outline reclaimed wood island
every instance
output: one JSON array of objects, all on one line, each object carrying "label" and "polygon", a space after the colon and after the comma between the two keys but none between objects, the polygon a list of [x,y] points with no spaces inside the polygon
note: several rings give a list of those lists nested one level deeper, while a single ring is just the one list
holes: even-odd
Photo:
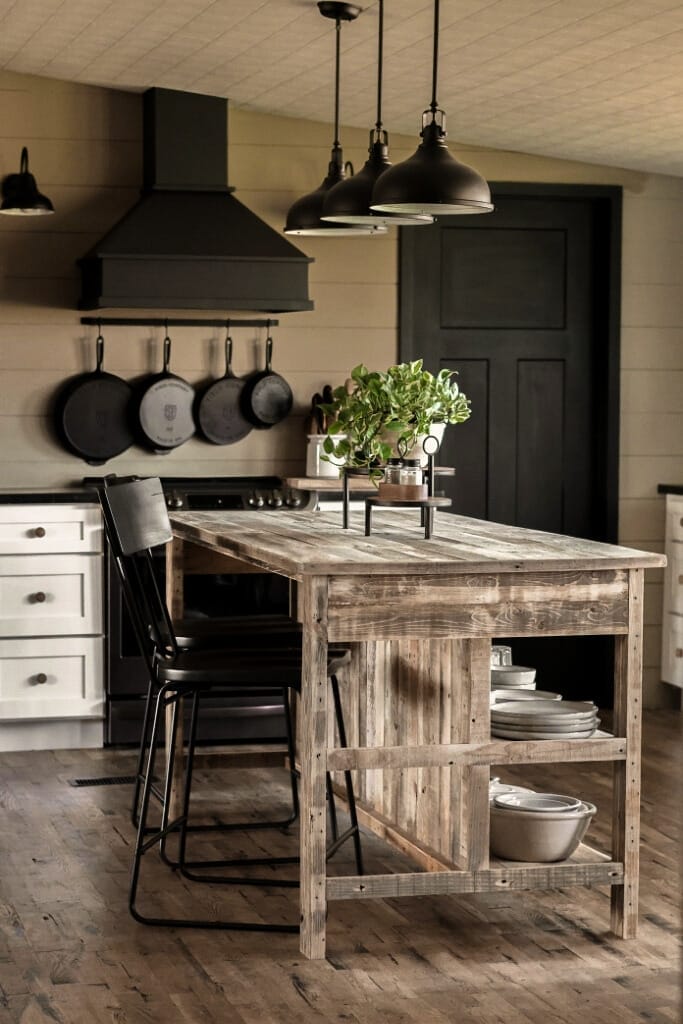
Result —
[{"label": "reclaimed wood island", "polygon": [[[197,546],[211,551],[228,572],[238,566],[279,574],[296,582],[298,615],[303,625],[303,670],[300,708],[301,846],[300,878],[301,952],[311,959],[324,958],[327,902],[336,900],[550,888],[590,884],[611,885],[612,931],[625,938],[635,936],[637,924],[640,774],[643,572],[666,564],[663,555],[450,515],[437,517],[435,536],[427,542],[418,524],[400,511],[382,514],[371,537],[364,537],[362,515],[353,513],[350,530],[341,530],[339,514],[319,512],[179,512],[171,515],[174,537],[166,567],[173,615],[182,611],[182,575],[190,563],[199,566]],[[615,636],[613,731],[582,740],[503,741],[490,736],[490,648],[493,637],[590,635]],[[614,761],[611,853],[604,854],[582,846],[570,860],[550,865],[495,861],[489,854],[489,782],[491,765]],[[422,870],[397,874],[326,877],[326,771],[353,770],[365,825],[410,854]],[[350,643],[355,655],[343,689],[349,747],[337,748],[330,725],[326,671],[327,644]]]}]

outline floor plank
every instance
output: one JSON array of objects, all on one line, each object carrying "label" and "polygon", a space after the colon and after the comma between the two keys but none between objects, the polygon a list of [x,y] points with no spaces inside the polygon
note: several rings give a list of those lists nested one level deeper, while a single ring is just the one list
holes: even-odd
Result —
[{"label": "floor plank", "polygon": [[[542,893],[504,892],[478,896],[341,902],[329,906],[327,960],[313,963],[299,956],[297,936],[152,929],[135,924],[127,913],[126,892],[133,833],[127,817],[128,786],[73,788],[69,779],[132,773],[131,751],[60,751],[0,754],[0,1023],[5,1024],[193,1024],[229,1021],[233,1024],[292,1024],[296,1022],[367,1024],[619,1024],[680,1022],[679,902],[680,714],[666,711],[646,714],[644,751],[641,914],[640,937],[624,943],[608,934],[609,898],[607,889],[569,889]],[[150,907],[296,921],[297,891],[194,886],[176,877],[151,852],[144,866],[144,886]],[[286,799],[285,773],[274,771],[201,772],[198,776],[198,815],[255,813]],[[611,765],[507,767],[500,775],[538,788],[577,794],[598,804],[598,815],[587,838],[592,845],[607,845],[611,796]],[[408,862],[374,836],[364,836],[368,871],[379,873],[409,869]],[[239,833],[230,838],[236,853],[266,848],[279,852],[293,848],[294,837]],[[341,850],[329,868],[336,873],[353,873],[351,850]],[[218,856],[225,841],[212,837],[197,841],[202,854]]]}]

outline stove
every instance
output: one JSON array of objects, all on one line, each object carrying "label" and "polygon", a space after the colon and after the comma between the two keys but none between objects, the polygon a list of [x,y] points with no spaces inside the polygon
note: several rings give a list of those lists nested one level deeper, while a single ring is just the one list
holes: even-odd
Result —
[{"label": "stove", "polygon": [[[191,477],[170,477],[159,477],[169,510],[220,510],[303,509],[314,509],[316,504],[314,493],[295,490],[289,487],[277,476]],[[84,477],[82,483],[85,488],[95,488],[103,483],[103,477]]]},{"label": "stove", "polygon": [[[145,662],[140,655],[115,568],[108,553],[106,564],[106,708],[105,741],[107,745],[139,743],[148,678]],[[292,490],[277,476],[239,477],[160,477],[168,510],[242,510],[315,509],[316,493]],[[249,614],[288,613],[291,602],[289,581],[272,573],[249,573],[185,576],[185,617],[207,618]],[[199,724],[199,742],[220,743],[284,742],[285,723],[281,704],[252,698],[226,698],[219,701],[205,701],[206,712]],[[165,547],[155,549],[155,563],[162,588],[165,575]],[[103,483],[103,477],[85,477],[82,486],[92,489]]]}]

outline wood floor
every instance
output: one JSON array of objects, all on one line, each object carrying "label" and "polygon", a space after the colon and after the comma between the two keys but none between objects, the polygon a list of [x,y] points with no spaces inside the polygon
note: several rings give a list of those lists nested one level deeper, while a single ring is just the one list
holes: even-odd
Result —
[{"label": "wood floor", "polygon": [[[680,811],[680,715],[668,711],[647,714],[644,749],[641,927],[638,939],[624,943],[608,935],[609,899],[606,890],[581,888],[540,893],[506,892],[496,895],[338,903],[330,905],[327,961],[307,962],[298,955],[298,936],[144,928],[128,917],[126,890],[133,832],[127,817],[130,787],[122,785],[73,788],[69,780],[131,773],[134,759],[130,752],[70,751],[0,755],[0,1022],[27,1024],[176,1024],[289,1024],[295,1022],[363,1024],[595,1024],[679,1024],[679,854],[677,824]],[[296,921],[297,891],[194,886],[177,879],[152,851],[146,858],[143,880],[149,908]],[[606,839],[611,785],[610,765],[521,768],[504,776],[541,788],[583,796],[597,804],[600,813],[587,838],[595,845]],[[197,810],[239,813],[240,798],[249,813],[286,795],[284,775],[257,771],[199,777],[206,793]],[[370,871],[406,870],[406,861],[369,835],[364,843]],[[231,837],[236,852],[257,849],[266,838],[255,833]],[[350,849],[334,858],[335,872],[351,868]],[[201,851],[210,854],[224,847],[202,840]],[[281,849],[291,840],[277,836],[267,847]],[[232,800],[218,790],[220,782],[231,784]]]}]

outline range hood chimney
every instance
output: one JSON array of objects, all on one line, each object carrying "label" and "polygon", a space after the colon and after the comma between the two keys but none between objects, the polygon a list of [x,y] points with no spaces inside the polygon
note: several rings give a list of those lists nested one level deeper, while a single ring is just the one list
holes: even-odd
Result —
[{"label": "range hood chimney", "polygon": [[233,189],[227,186],[227,100],[154,87],[143,94],[144,180],[141,200],[79,262],[82,275],[81,309],[125,308],[166,310],[171,309],[247,310],[277,312],[309,310],[314,307],[308,296],[308,264],[313,261],[231,195]]}]

